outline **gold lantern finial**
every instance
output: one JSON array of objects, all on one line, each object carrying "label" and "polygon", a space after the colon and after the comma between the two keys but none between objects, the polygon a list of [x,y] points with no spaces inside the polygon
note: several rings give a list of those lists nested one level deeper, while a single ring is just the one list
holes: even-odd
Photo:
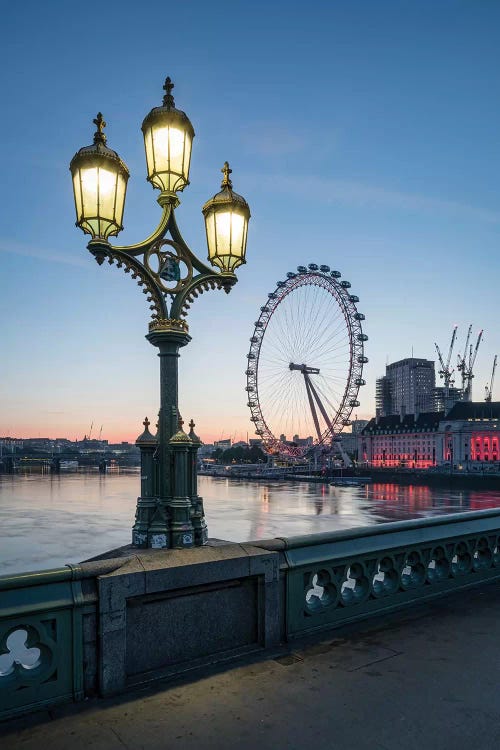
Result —
[{"label": "gold lantern finial", "polygon": [[175,106],[174,98],[171,92],[174,87],[174,83],[172,82],[170,77],[167,77],[164,84],[163,88],[166,92],[163,98],[163,106],[169,108]]},{"label": "gold lantern finial", "polygon": [[97,128],[96,132],[94,134],[94,144],[100,143],[105,144],[107,139],[105,134],[103,131],[107,124],[105,121],[101,112],[98,112],[97,116],[93,121]]},{"label": "gold lantern finial", "polygon": [[222,188],[228,187],[226,188],[232,189],[232,182],[229,176],[232,172],[227,161],[225,161],[222,169],[221,170],[224,176],[221,185]]}]

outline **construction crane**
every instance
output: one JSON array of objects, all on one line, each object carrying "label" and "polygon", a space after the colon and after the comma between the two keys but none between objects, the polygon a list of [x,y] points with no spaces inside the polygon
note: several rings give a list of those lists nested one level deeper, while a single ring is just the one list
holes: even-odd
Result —
[{"label": "construction crane", "polygon": [[485,386],[485,402],[491,402],[492,400],[493,385],[497,363],[497,355],[494,356],[492,371],[491,375],[490,384]]},{"label": "construction crane", "polygon": [[474,376],[473,370],[479,347],[483,334],[482,328],[479,332],[475,347],[473,348],[472,344],[469,345],[470,338],[472,330],[472,324],[469,327],[463,356],[458,355],[457,368],[461,373],[463,394],[463,401],[472,401],[472,380]]},{"label": "construction crane", "polygon": [[470,324],[468,330],[466,341],[464,349],[464,354],[462,358],[460,354],[458,354],[457,359],[457,370],[461,373],[462,381],[462,391],[464,391],[465,383],[465,378],[464,373],[466,365],[466,361],[467,353],[469,345],[470,338],[472,331],[472,324]]},{"label": "construction crane", "polygon": [[449,391],[450,387],[455,382],[453,378],[454,369],[450,366],[452,353],[457,333],[457,327],[455,324],[453,331],[450,345],[446,362],[446,364],[437,343],[434,344],[437,352],[441,369],[439,371],[439,376],[444,379],[445,398],[449,398]]}]

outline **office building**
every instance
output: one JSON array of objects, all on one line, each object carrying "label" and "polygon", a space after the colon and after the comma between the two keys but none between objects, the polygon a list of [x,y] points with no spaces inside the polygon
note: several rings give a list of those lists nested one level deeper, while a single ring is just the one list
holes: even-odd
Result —
[{"label": "office building", "polygon": [[416,358],[412,357],[395,362],[386,366],[386,375],[376,380],[376,416],[384,416],[413,414],[417,415],[421,412],[432,412],[435,407],[435,374],[434,361]]}]

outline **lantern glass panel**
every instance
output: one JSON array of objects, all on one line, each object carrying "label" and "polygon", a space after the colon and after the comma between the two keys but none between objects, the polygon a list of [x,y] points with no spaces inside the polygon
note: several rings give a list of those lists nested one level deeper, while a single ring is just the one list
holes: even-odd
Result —
[{"label": "lantern glass panel", "polygon": [[217,244],[215,230],[215,216],[213,212],[212,212],[205,217],[206,232],[207,236],[208,254],[208,258],[211,262],[215,256],[217,252]]},{"label": "lantern glass panel", "polygon": [[171,125],[153,125],[147,128],[144,135],[147,165],[149,178],[154,186],[166,191],[173,191],[182,190],[188,182],[192,142],[190,134],[185,131]]},{"label": "lantern glass panel", "polygon": [[247,220],[243,215],[233,210],[223,210],[209,214],[206,218],[206,227],[209,252],[209,260],[223,271],[232,271],[244,262],[244,258],[246,242]]},{"label": "lantern glass panel", "polygon": [[73,175],[73,182],[77,222],[83,229],[94,237],[106,238],[111,235],[116,235],[121,228],[122,223],[126,190],[126,177],[120,171],[114,171],[99,165],[78,168]]}]

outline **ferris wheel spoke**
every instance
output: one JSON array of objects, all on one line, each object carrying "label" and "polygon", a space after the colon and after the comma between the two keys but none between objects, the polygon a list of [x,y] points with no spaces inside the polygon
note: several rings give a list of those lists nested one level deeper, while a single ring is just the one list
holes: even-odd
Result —
[{"label": "ferris wheel spoke", "polygon": [[322,387],[323,384],[318,383],[317,388],[318,392],[323,400],[329,407],[332,411],[337,409],[342,399],[343,395],[343,388],[336,389],[332,388],[332,384],[330,382],[328,392]]},{"label": "ferris wheel spoke", "polygon": [[334,328],[325,325],[323,329],[319,330],[310,342],[310,346],[311,350],[322,347],[325,343],[334,342],[338,340],[341,340],[345,342],[346,332],[345,320],[339,320]]}]

